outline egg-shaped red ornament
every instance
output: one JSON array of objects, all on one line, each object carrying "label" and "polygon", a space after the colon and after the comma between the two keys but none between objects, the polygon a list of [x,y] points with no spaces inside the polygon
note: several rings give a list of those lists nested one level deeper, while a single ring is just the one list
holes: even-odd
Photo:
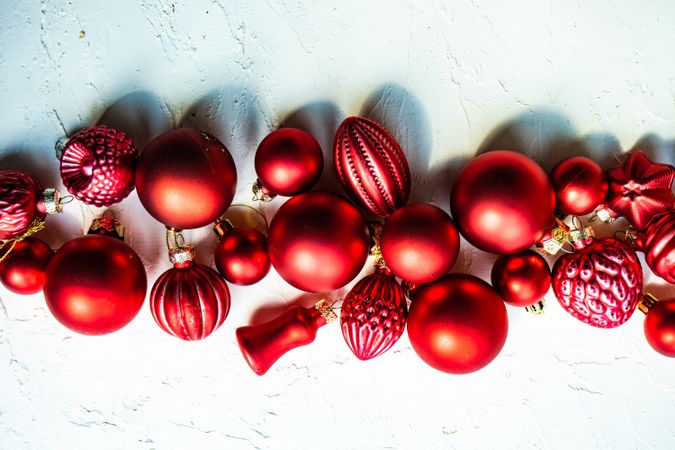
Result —
[{"label": "egg-shaped red ornament", "polygon": [[455,226],[449,215],[439,208],[430,204],[419,203],[405,206],[399,209],[388,218],[383,227],[380,243],[383,258],[388,268],[397,276],[409,282],[416,283],[427,283],[437,279],[446,274],[453,266],[458,256],[460,244],[459,235]]},{"label": "egg-shaped red ornament", "polygon": [[356,357],[361,360],[368,360],[378,356],[390,349],[398,340],[404,332],[407,315],[407,302],[405,293],[393,274],[387,269],[379,266],[374,273],[365,277],[355,284],[344,299],[341,307],[340,322],[343,336],[347,344]]},{"label": "egg-shaped red ornament", "polygon": [[665,214],[654,219],[650,222],[646,229],[636,232],[634,243],[635,248],[645,253],[645,261],[654,274],[662,278],[668,282],[675,284],[675,213]]},{"label": "egg-shaped red ornament", "polygon": [[369,119],[351,116],[345,119],[338,129],[334,141],[334,160],[337,174],[347,194],[358,204],[379,216],[386,217],[405,204],[409,198],[411,178],[408,163],[399,144],[381,124]]},{"label": "egg-shaped red ornament", "polygon": [[23,295],[28,295],[40,292],[43,288],[45,281],[45,276],[47,265],[53,253],[52,249],[43,241],[36,238],[28,237],[16,243],[5,259],[0,262],[0,282],[9,290],[15,293]]},{"label": "egg-shaped red ornament", "polygon": [[254,228],[234,228],[226,222],[217,224],[214,229],[219,238],[214,254],[215,264],[218,271],[227,281],[238,285],[251,285],[261,280],[270,271],[270,261],[267,249],[267,237],[261,232]]},{"label": "egg-shaped red ornament", "polygon": [[495,150],[480,155],[474,158],[463,168],[453,186],[450,201],[452,216],[461,234],[474,246],[485,251],[498,254],[507,254],[516,253],[531,246],[542,237],[553,218],[555,207],[555,195],[547,175],[536,162],[524,155],[513,151]]},{"label": "egg-shaped red ornament", "polygon": [[516,306],[525,307],[533,305],[542,300],[551,285],[551,273],[547,262],[540,254],[530,250],[525,250],[519,253],[508,255],[501,255],[494,264],[491,273],[491,283],[506,303]]},{"label": "egg-shaped red ornament", "polygon": [[153,317],[158,325],[169,334],[184,340],[191,341],[204,339],[221,326],[229,313],[230,305],[230,293],[226,284],[216,271],[209,267],[194,261],[194,249],[190,246],[173,247],[170,252],[170,257],[173,267],[162,274],[153,285],[150,296],[150,306]]},{"label": "egg-shaped red ornament", "polygon": [[138,152],[132,141],[125,133],[103,125],[99,125],[79,131],[68,140],[60,153],[60,171],[64,185],[71,194],[85,203],[100,207],[119,202],[128,196],[134,187],[134,174],[138,157]]},{"label": "egg-shaped red ornament", "polygon": [[80,237],[67,242],[52,256],[47,267],[44,289],[45,300],[51,312],[58,321],[71,330],[87,335],[101,335],[116,331],[128,324],[138,313],[144,301],[147,288],[147,278],[143,263],[133,249],[120,240],[112,237],[94,234]]},{"label": "egg-shaped red ornament", "polygon": [[648,310],[644,323],[644,330],[645,336],[648,342],[653,349],[665,356],[671,357],[675,357],[675,298],[671,298],[658,301],[652,306]]},{"label": "egg-shaped red ornament", "polygon": [[323,170],[324,163],[322,151],[319,144],[312,135],[302,130],[294,128],[282,128],[274,131],[264,138],[257,149],[255,157],[255,168],[258,179],[253,189],[257,199],[270,200],[277,195],[292,196],[311,189],[318,181]]},{"label": "egg-shaped red ornament", "polygon": [[164,133],[149,143],[139,158],[135,180],[140,201],[148,212],[156,219],[169,227],[181,230],[199,228],[215,221],[229,206],[234,196],[237,178],[236,168],[230,152],[217,138],[202,131],[182,128]]},{"label": "egg-shaped red ornament", "polygon": [[560,161],[553,169],[550,174],[551,181],[556,197],[556,208],[564,214],[581,215],[589,214],[597,207],[603,203],[607,194],[608,186],[607,180],[603,171],[599,164],[589,158],[581,156],[573,156]]},{"label": "egg-shaped red ornament", "polygon": [[414,293],[409,311],[407,329],[412,347],[422,360],[434,368],[447,373],[462,374],[473,372],[482,368],[488,364],[499,354],[505,343],[508,331],[508,319],[505,305],[498,293],[485,282],[475,276],[464,274],[449,274],[438,280],[418,287]]},{"label": "egg-shaped red ornament", "polygon": [[320,191],[311,191],[291,198],[278,210],[270,224],[268,239],[268,250],[272,265],[284,280],[299,289],[309,292],[327,292],[335,290],[352,281],[362,268],[368,255],[369,247],[369,235],[367,225],[360,212],[344,198],[332,193]]}]

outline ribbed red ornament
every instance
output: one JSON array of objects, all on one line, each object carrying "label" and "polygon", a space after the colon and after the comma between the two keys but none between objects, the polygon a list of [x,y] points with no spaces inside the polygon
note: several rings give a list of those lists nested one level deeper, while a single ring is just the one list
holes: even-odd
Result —
[{"label": "ribbed red ornament", "polygon": [[405,204],[409,198],[411,177],[407,161],[397,141],[378,123],[369,119],[358,117],[349,117],[343,121],[337,131],[334,142],[334,160],[338,176],[345,190],[352,199],[378,216],[386,217]]},{"label": "ribbed red ornament", "polygon": [[637,232],[634,244],[636,249],[645,253],[645,261],[654,274],[662,278],[668,282],[675,284],[675,213],[669,213],[656,218],[650,222],[646,229]]},{"label": "ribbed red ornament", "polygon": [[405,293],[393,274],[388,269],[378,267],[374,273],[360,280],[349,292],[342,303],[340,320],[343,337],[355,356],[361,360],[367,360],[378,356],[390,349],[401,336],[405,329],[407,314],[407,305]]}]

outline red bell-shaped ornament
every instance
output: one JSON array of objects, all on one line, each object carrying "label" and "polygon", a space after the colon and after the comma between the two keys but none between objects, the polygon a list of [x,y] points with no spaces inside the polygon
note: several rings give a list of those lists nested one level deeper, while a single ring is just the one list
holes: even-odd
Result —
[{"label": "red bell-shaped ornament", "polygon": [[675,284],[675,212],[657,217],[651,221],[647,228],[641,231],[629,230],[627,234],[629,238],[632,238],[635,249],[644,253],[647,264],[654,274],[662,278],[668,282]]},{"label": "red bell-shaped ornament", "polygon": [[646,339],[652,348],[663,355],[669,357],[675,357],[675,298],[665,299],[660,301],[650,294],[644,294],[642,299],[638,306],[646,316],[644,323],[644,331]]},{"label": "red bell-shaped ornament", "polygon": [[253,371],[258,375],[264,375],[274,363],[284,354],[297,347],[307,345],[314,341],[319,328],[335,320],[336,316],[329,305],[323,300],[312,307],[305,308],[295,304],[278,317],[262,324],[241,327],[236,330],[237,341],[244,358]]}]

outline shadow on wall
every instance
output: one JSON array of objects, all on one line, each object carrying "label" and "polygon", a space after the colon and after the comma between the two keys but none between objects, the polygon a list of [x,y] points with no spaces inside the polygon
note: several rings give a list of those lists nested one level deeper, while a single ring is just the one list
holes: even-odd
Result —
[{"label": "shadow on wall", "polygon": [[640,150],[644,152],[650,160],[661,163],[665,163],[675,165],[675,140],[666,140],[653,133],[648,133],[638,140],[633,147],[634,150]]}]

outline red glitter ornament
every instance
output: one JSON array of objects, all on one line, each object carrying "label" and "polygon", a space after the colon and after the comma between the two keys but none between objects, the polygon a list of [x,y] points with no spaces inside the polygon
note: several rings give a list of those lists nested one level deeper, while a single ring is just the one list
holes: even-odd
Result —
[{"label": "red glitter ornament", "polygon": [[675,284],[675,213],[670,213],[658,217],[651,221],[645,230],[629,232],[629,236],[632,236],[635,249],[645,253],[645,261],[654,274],[662,278],[668,282]]},{"label": "red glitter ornament", "polygon": [[15,293],[23,295],[27,295],[36,293],[42,291],[45,281],[45,274],[48,262],[53,254],[52,249],[40,239],[29,237],[16,243],[11,251],[5,259],[0,262],[0,281],[6,288]]},{"label": "red glitter ornament", "polygon": [[547,262],[542,256],[530,250],[526,250],[516,254],[500,256],[494,264],[491,273],[491,284],[499,293],[506,303],[516,306],[525,307],[533,305],[542,300],[551,285],[551,273]]},{"label": "red glitter ornament", "polygon": [[550,177],[556,196],[556,208],[564,214],[583,215],[591,213],[596,207],[604,202],[608,188],[607,180],[601,167],[594,161],[589,158],[581,156],[574,156],[565,159],[558,163],[551,172]]}]

